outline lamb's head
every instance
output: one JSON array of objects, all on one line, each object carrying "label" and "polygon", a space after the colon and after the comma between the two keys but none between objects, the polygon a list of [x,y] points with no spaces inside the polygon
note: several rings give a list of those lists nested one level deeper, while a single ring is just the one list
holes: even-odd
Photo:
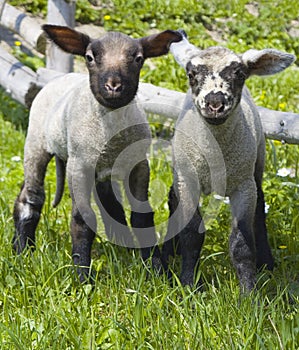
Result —
[{"label": "lamb's head", "polygon": [[226,120],[230,113],[239,103],[245,81],[248,76],[248,68],[237,55],[227,49],[220,47],[212,47],[202,51],[199,51],[197,55],[191,58],[187,64],[186,69],[195,105],[200,115],[204,117],[206,121],[212,124],[222,124]]},{"label": "lamb's head", "polygon": [[[251,75],[267,75],[276,73],[281,71],[293,63],[295,56],[272,49],[256,50],[249,50],[242,55],[238,55],[226,48],[220,47],[211,47],[205,50],[198,50],[185,39],[181,43],[171,45],[171,50],[175,57],[179,56],[178,62],[186,69],[194,103],[199,113],[208,123],[218,125],[224,123],[238,105],[242,95],[242,90],[246,79]],[[181,52],[189,52],[182,60]],[[176,50],[176,46],[181,48]]]},{"label": "lamb's head", "polygon": [[51,25],[44,25],[43,28],[50,39],[62,49],[67,52],[79,55],[85,57],[87,67],[89,71],[90,79],[90,86],[93,93],[98,102],[109,108],[119,108],[125,106],[134,98],[138,88],[139,78],[140,71],[146,58],[159,56],[167,53],[172,42],[181,41],[182,35],[176,31],[167,30],[163,32],[138,39],[134,39],[124,34],[117,32],[110,32],[98,39],[92,39],[87,35],[67,27]]}]

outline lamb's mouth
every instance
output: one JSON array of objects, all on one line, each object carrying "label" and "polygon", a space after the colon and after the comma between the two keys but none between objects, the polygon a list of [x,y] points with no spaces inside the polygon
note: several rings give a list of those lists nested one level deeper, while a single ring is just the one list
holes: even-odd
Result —
[{"label": "lamb's mouth", "polygon": [[116,109],[121,108],[127,105],[134,99],[135,95],[129,96],[128,95],[126,96],[104,97],[102,95],[98,94],[97,97],[98,102],[102,105],[108,108],[112,109]]},{"label": "lamb's mouth", "polygon": [[222,117],[222,116],[220,117],[205,117],[205,119],[209,124],[214,125],[219,125],[223,124],[227,120],[227,116]]},{"label": "lamb's mouth", "polygon": [[212,125],[220,125],[224,123],[228,118],[229,114],[229,110],[225,109],[227,110],[222,110],[218,112],[211,113],[210,111],[204,110],[203,110],[201,114],[208,123]]},{"label": "lamb's mouth", "polygon": [[130,101],[128,103],[128,99],[113,97],[115,98],[105,98],[102,103],[105,106],[109,108],[116,109],[126,106]]}]

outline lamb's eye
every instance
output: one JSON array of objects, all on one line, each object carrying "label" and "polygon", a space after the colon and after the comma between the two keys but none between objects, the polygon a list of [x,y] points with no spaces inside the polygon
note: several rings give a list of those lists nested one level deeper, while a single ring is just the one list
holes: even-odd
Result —
[{"label": "lamb's eye", "polygon": [[141,64],[139,63],[143,63],[143,59],[144,60],[142,55],[141,54],[137,54],[135,58],[135,62]]},{"label": "lamb's eye", "polygon": [[244,73],[241,68],[242,67],[237,67],[236,69],[235,67],[234,74],[234,75],[239,76],[243,76],[244,74]]},{"label": "lamb's eye", "polygon": [[234,70],[234,77],[235,75],[236,79],[241,80],[242,80],[242,81],[246,79],[246,74],[242,68],[240,67]]},{"label": "lamb's eye", "polygon": [[86,54],[85,56],[87,61],[90,63],[93,61],[93,57],[89,54]]},{"label": "lamb's eye", "polygon": [[188,74],[187,75],[190,80],[193,79],[194,79],[194,74],[192,72],[188,72]]},{"label": "lamb's eye", "polygon": [[187,77],[188,75],[190,85],[194,85],[195,83],[195,76],[194,72],[190,71],[187,73]]}]

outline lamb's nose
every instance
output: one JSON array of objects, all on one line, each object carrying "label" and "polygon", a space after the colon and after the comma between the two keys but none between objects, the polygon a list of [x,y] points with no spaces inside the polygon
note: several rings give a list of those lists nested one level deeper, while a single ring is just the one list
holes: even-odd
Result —
[{"label": "lamb's nose", "polygon": [[118,82],[107,82],[105,85],[105,89],[109,92],[120,92],[122,89],[122,84]]},{"label": "lamb's nose", "polygon": [[225,106],[220,102],[216,102],[214,103],[208,103],[207,105],[210,111],[216,113],[221,111],[221,109]]},{"label": "lamb's nose", "polygon": [[223,111],[225,107],[225,97],[222,92],[216,92],[218,93],[210,92],[205,98],[206,108],[208,109],[209,113],[214,114],[219,113]]}]

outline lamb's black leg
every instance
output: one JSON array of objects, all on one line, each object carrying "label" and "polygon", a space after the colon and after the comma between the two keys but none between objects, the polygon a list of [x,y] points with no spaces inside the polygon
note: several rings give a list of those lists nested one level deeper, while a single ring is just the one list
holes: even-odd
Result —
[{"label": "lamb's black leg", "polygon": [[[133,247],[133,238],[131,233],[128,227],[123,208],[119,201],[121,198],[120,191],[119,187],[117,183],[113,183],[113,187],[111,180],[106,180],[97,183],[96,188],[96,192],[97,196],[95,196],[97,204],[100,210],[101,214],[105,227],[106,234],[110,241],[115,244],[127,247]],[[117,195],[116,196],[115,191],[118,191]]]},{"label": "lamb's black leg", "polygon": [[77,272],[80,280],[80,282],[89,281],[90,277],[91,250],[96,230],[96,216],[90,205],[91,194],[95,181],[95,176],[94,169],[87,167],[83,164],[80,164],[78,159],[69,158],[67,165],[67,174],[69,187],[72,200],[71,236],[72,238],[72,255],[74,264],[77,268]]},{"label": "lamb's black leg", "polygon": [[[174,181],[171,196],[175,196],[171,210],[175,209],[174,218],[169,220],[167,236],[175,236],[179,233],[179,240],[180,252],[182,256],[182,268],[180,278],[181,283],[184,285],[193,285],[195,269],[199,261],[201,249],[204,242],[205,230],[203,222],[198,208],[198,204],[200,196],[200,190],[195,169],[187,168],[189,169],[184,168],[184,172],[174,173]],[[171,252],[170,248],[167,253]],[[199,281],[199,285],[201,285],[201,281]]]},{"label": "lamb's black leg", "polygon": [[242,292],[250,292],[255,288],[256,280],[256,255],[254,231],[254,218],[256,207],[257,194],[256,193],[256,185],[254,180],[247,180],[242,183],[238,189],[230,196],[233,220],[232,231],[229,241],[231,258],[239,279]]},{"label": "lamb's black leg", "polygon": [[176,249],[178,241],[179,236],[177,233],[173,238],[172,234],[176,229],[178,224],[177,220],[178,218],[173,216],[178,207],[178,199],[174,189],[173,184],[170,189],[168,197],[169,215],[168,227],[167,234],[165,238],[165,242],[163,245],[162,250],[162,254],[163,258],[167,261],[169,256],[174,256],[175,254]]},{"label": "lamb's black leg", "polygon": [[74,264],[77,268],[77,272],[81,283],[83,282],[90,281],[91,271],[90,273],[91,255],[91,251],[92,245],[95,235],[96,219],[94,213],[89,206],[84,209],[81,205],[79,209],[73,202],[71,225],[72,249],[72,255]]},{"label": "lamb's black leg", "polygon": [[256,265],[258,269],[265,267],[270,270],[273,270],[274,266],[274,261],[272,253],[268,241],[266,223],[264,194],[262,189],[261,180],[261,176],[256,170],[256,175],[255,177],[257,189],[257,202],[255,215],[254,226],[255,239],[256,251]]},{"label": "lamb's black leg", "polygon": [[162,248],[162,257],[163,263],[166,267],[168,264],[169,255],[174,257],[176,253],[179,253],[179,234],[177,234],[173,237],[173,233],[177,228],[178,224],[176,216],[174,216],[174,214],[178,207],[178,200],[174,190],[173,186],[171,186],[168,197],[169,215],[168,227],[167,231]]},{"label": "lamb's black leg", "polygon": [[15,233],[13,239],[13,248],[17,253],[21,253],[27,246],[34,247],[35,243],[35,231],[39,221],[42,208],[45,200],[44,185],[44,179],[47,166],[52,156],[41,149],[37,149],[34,156],[27,157],[25,156],[24,166],[25,174],[25,181],[17,198],[14,205],[14,213],[13,213],[15,228]]},{"label": "lamb's black leg", "polygon": [[134,167],[129,176],[128,185],[126,189],[127,194],[131,207],[131,224],[139,245],[141,249],[141,253],[143,260],[147,260],[150,257],[152,257],[152,263],[153,267],[159,270],[161,269],[161,256],[160,251],[157,245],[157,240],[155,232],[154,219],[154,214],[148,200],[149,170],[149,168],[147,160],[143,160]]},{"label": "lamb's black leg", "polygon": [[[182,285],[193,285],[195,268],[199,261],[200,253],[202,246],[204,242],[205,232],[203,229],[203,225],[202,218],[198,209],[197,209],[194,214],[191,220],[184,229],[180,232],[180,244],[182,259],[182,270],[180,278]],[[202,285],[201,279],[197,285]]]}]

